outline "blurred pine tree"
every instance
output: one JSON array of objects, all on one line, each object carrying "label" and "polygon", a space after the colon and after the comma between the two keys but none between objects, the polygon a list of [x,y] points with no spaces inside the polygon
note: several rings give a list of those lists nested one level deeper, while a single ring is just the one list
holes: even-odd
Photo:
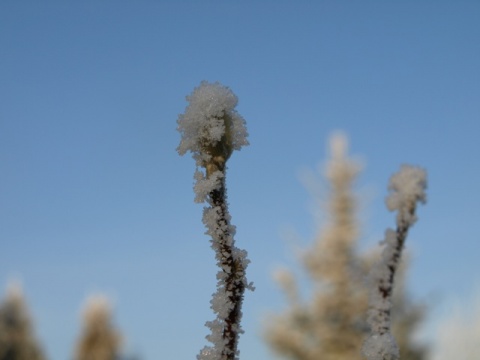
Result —
[{"label": "blurred pine tree", "polygon": [[0,305],[0,360],[45,360],[43,352],[34,335],[32,323],[22,291],[18,284],[10,285],[5,298]]},{"label": "blurred pine tree", "polygon": [[83,316],[83,329],[79,340],[77,344],[74,360],[115,360],[120,359],[120,350],[121,338],[119,333],[112,323],[112,315],[110,303],[104,296],[96,296],[89,299],[86,304]]}]

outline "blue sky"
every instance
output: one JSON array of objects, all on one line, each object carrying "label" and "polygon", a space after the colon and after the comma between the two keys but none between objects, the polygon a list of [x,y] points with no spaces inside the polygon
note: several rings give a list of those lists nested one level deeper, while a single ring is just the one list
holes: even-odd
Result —
[{"label": "blue sky", "polygon": [[0,7],[0,286],[12,278],[21,278],[36,322],[37,332],[52,360],[69,359],[79,327],[79,312],[87,295],[102,291],[114,299],[117,323],[126,337],[128,351],[140,353],[144,359],[192,359],[206,343],[204,322],[213,318],[208,302],[215,289],[215,261],[201,222],[202,205],[193,204],[193,159],[177,155],[176,119],[186,106],[185,98],[202,80],[217,81],[232,88],[239,98],[238,110],[247,121],[251,145],[229,159],[228,183],[232,220],[237,227],[237,246],[247,249],[252,262],[247,273],[258,289],[246,295],[244,307],[244,334],[239,342],[243,359],[269,358],[260,338],[262,316],[283,307],[283,299],[270,278],[271,271],[280,265],[292,266],[296,263],[284,233],[293,228],[308,244],[317,230],[309,208],[313,200],[298,179],[302,169],[315,169],[325,158],[328,135],[340,128],[350,136],[353,154],[364,157],[366,166],[357,186],[365,192],[361,246],[373,246],[395,219],[383,206],[388,178],[404,162],[425,166],[429,174],[428,204],[420,209],[418,221],[406,245],[414,252],[409,284],[413,296],[433,303],[427,333],[449,309],[451,300],[467,297],[479,287],[479,230],[480,135],[480,3],[473,1],[380,2],[294,1],[105,1],[100,2],[2,1]]}]

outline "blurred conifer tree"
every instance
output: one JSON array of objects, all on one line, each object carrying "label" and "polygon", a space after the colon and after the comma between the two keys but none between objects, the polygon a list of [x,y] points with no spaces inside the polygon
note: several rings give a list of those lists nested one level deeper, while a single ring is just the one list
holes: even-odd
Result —
[{"label": "blurred conifer tree", "polygon": [[[357,219],[357,199],[352,187],[361,169],[360,164],[347,157],[348,143],[344,135],[338,134],[332,137],[330,145],[331,157],[324,172],[329,186],[329,196],[326,205],[327,223],[317,237],[312,247],[306,251],[301,261],[306,273],[310,279],[313,286],[310,302],[306,302],[302,300],[297,287],[298,282],[289,270],[283,270],[276,274],[276,280],[285,292],[290,306],[282,313],[269,317],[264,333],[267,343],[276,354],[291,360],[354,360],[361,359],[361,346],[369,331],[367,322],[368,298],[367,275],[373,263],[373,257],[379,255],[371,253],[364,255],[359,254],[356,245],[359,234]],[[394,307],[393,332],[399,344],[402,360],[426,360],[426,349],[413,342],[412,335],[423,317],[425,308],[414,304],[408,299],[405,289],[405,267],[399,272],[395,290]]]},{"label": "blurred conifer tree", "polygon": [[83,327],[81,335],[77,344],[74,360],[115,360],[120,359],[120,352],[121,338],[119,333],[113,324],[111,308],[110,304],[106,298],[102,296],[94,296],[87,301],[83,316]]},{"label": "blurred conifer tree", "polygon": [[0,305],[0,360],[45,360],[43,352],[34,335],[32,323],[22,291],[18,284],[14,284],[9,287],[5,298]]}]

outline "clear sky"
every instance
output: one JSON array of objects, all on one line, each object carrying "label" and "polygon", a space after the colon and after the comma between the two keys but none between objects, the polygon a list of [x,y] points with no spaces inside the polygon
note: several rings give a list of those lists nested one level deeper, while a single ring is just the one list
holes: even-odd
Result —
[{"label": "clear sky", "polygon": [[214,1],[0,1],[0,287],[13,278],[21,278],[35,320],[36,330],[52,360],[69,360],[79,328],[79,312],[86,297],[93,292],[104,292],[114,300],[116,320],[126,338],[128,351],[141,354],[145,360],[192,359],[206,343],[204,322],[213,318],[208,302],[215,289],[215,260],[201,221],[202,206],[193,202],[194,161],[175,152],[180,139],[175,122],[187,105],[185,98],[201,80],[218,81],[230,87],[240,99],[238,110],[246,120],[251,145],[231,157],[227,182],[233,223],[237,226],[237,245],[248,250],[251,263],[247,274],[258,290],[247,293],[244,305],[244,334],[239,342],[243,359],[270,358],[260,338],[264,314],[282,308],[284,301],[270,277],[276,266],[296,264],[284,232],[293,228],[307,245],[317,230],[310,210],[312,199],[298,178],[303,169],[315,169],[326,157],[326,141],[333,130],[342,129],[351,137],[351,152],[365,159],[365,169],[357,185],[364,191],[362,246],[371,246],[381,239],[384,229],[394,224],[394,216],[386,210],[383,201],[389,176],[404,162],[425,166],[429,174],[428,204],[422,208],[407,244],[414,254],[409,283],[413,297],[433,304],[427,332],[433,330],[439,317],[448,312],[450,302],[470,296],[479,287],[480,261],[480,191],[480,3],[476,1]]}]

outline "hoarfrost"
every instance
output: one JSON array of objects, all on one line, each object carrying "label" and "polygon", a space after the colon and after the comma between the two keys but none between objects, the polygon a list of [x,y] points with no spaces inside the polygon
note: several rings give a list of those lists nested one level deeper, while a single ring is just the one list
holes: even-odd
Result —
[{"label": "hoarfrost", "polygon": [[390,333],[386,333],[381,335],[375,334],[369,337],[365,342],[362,350],[364,355],[370,360],[396,360],[400,358],[399,350],[394,338]]},{"label": "hoarfrost", "polygon": [[397,218],[397,224],[402,219],[407,222],[408,225],[413,225],[417,219],[415,215],[412,211],[418,201],[422,203],[426,203],[426,197],[427,175],[425,170],[421,168],[409,165],[403,165],[400,170],[391,177],[388,188],[390,192],[386,199],[386,205],[390,211],[398,211]]},{"label": "hoarfrost", "polygon": [[196,183],[194,186],[194,191],[196,195],[195,200],[196,203],[201,203],[205,201],[209,193],[214,190],[218,189],[221,184],[221,180],[225,175],[220,171],[216,171],[208,177],[202,172],[197,169],[195,172],[194,176]]},{"label": "hoarfrost", "polygon": [[181,134],[182,138],[177,150],[181,156],[188,151],[192,152],[194,157],[197,161],[197,165],[203,166],[203,162],[209,160],[208,147],[213,147],[223,140],[228,143],[227,148],[228,158],[232,150],[239,150],[243,146],[248,145],[247,136],[248,135],[243,117],[235,110],[238,100],[236,96],[228,87],[224,86],[217,82],[211,83],[204,81],[186,98],[189,103],[184,114],[179,115],[177,122],[178,126],[177,129]]}]

